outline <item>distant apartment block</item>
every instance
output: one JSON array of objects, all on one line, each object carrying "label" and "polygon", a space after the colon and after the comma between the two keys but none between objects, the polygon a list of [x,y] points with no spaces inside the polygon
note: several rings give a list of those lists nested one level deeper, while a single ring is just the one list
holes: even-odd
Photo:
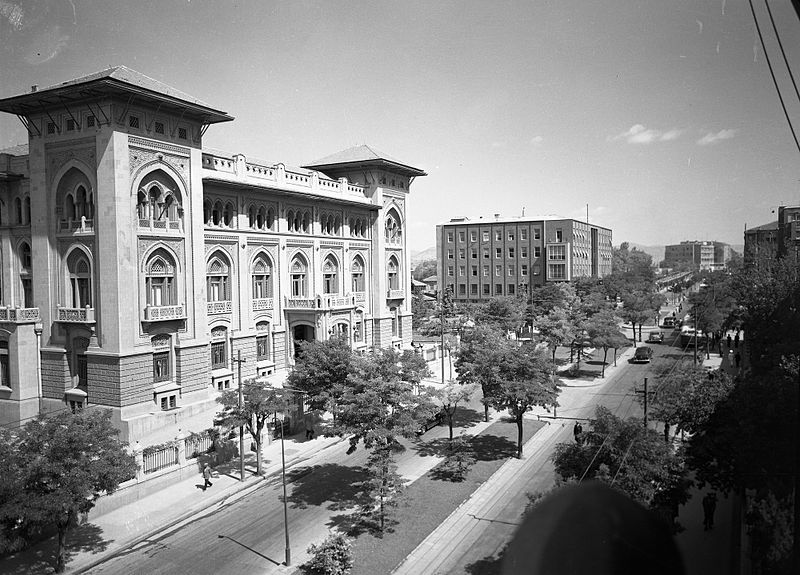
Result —
[{"label": "distant apartment block", "polygon": [[611,273],[612,233],[610,229],[580,221],[554,216],[506,218],[495,217],[474,219],[456,218],[437,226],[437,268],[441,288],[451,288],[454,300],[477,302],[499,296],[527,295],[530,288],[554,282],[568,282],[581,277],[601,278]]},{"label": "distant apartment block", "polygon": [[732,247],[724,242],[691,240],[665,246],[665,257],[660,267],[665,268],[691,267],[695,269],[713,271],[725,268],[732,255]]},{"label": "distant apartment block", "polygon": [[781,206],[778,210],[778,220],[745,230],[744,235],[745,246],[744,251],[745,263],[752,263],[759,258],[772,259],[789,255],[797,258],[800,250],[800,206],[789,207]]}]

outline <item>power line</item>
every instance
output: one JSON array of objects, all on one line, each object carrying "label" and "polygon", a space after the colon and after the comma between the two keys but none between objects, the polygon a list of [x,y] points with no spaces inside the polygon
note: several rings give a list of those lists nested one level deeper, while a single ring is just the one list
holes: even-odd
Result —
[{"label": "power line", "polygon": [[775,35],[785,64],[787,69],[798,100],[800,100],[800,91],[798,91],[798,87],[796,82],[789,62],[787,57],[779,34],[771,10],[768,0],[764,0]]}]

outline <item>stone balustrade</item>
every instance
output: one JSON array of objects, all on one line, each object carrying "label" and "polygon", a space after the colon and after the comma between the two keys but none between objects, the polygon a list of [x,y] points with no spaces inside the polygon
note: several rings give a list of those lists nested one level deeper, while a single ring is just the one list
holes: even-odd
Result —
[{"label": "stone balustrade", "polygon": [[81,308],[66,307],[58,306],[57,310],[56,321],[64,323],[95,323],[95,312],[94,308],[88,306]]}]

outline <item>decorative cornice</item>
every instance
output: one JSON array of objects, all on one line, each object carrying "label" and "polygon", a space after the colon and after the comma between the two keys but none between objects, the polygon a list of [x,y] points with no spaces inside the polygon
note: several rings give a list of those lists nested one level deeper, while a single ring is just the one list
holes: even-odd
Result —
[{"label": "decorative cornice", "polygon": [[130,135],[128,138],[129,147],[136,147],[146,149],[159,150],[182,155],[187,157],[190,156],[190,150],[184,147],[166,143],[156,140],[152,140]]}]

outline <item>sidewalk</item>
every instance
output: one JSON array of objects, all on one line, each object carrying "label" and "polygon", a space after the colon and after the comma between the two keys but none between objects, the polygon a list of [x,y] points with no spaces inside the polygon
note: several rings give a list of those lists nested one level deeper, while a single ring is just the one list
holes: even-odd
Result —
[{"label": "sidewalk", "polygon": [[[239,481],[239,464],[238,459],[214,469],[213,486],[203,491],[203,479],[201,473],[184,473],[184,477],[136,501],[89,520],[86,524],[70,530],[67,535],[67,573],[82,573],[120,551],[139,542],[208,508],[224,505],[230,497],[239,497],[255,490],[269,478],[281,473],[281,440],[273,440],[262,448],[264,475],[260,477],[255,476],[255,454],[251,453],[246,457],[246,481]],[[57,535],[2,560],[2,573],[33,575],[52,573],[57,545]],[[344,440],[339,437],[321,437],[306,441],[305,432],[285,438],[285,456],[287,468],[307,459],[315,454]]]},{"label": "sidewalk", "polygon": [[[553,423],[541,429],[529,439],[523,447],[524,459],[510,459],[489,480],[484,483],[443,522],[420,543],[392,573],[396,575],[418,575],[446,573],[451,561],[457,558],[458,550],[478,544],[486,527],[494,520],[500,502],[507,496],[508,486],[518,478],[532,473],[532,469],[549,456],[549,449],[558,440],[571,435],[570,427]],[[626,348],[618,358],[617,367],[611,365],[606,368],[606,377],[602,379],[596,378],[571,380],[561,395],[559,412],[575,414],[585,406],[587,394],[600,390],[615,374],[619,366],[624,365],[633,353],[633,348]],[[530,417],[549,416],[544,410],[537,410]]]}]

